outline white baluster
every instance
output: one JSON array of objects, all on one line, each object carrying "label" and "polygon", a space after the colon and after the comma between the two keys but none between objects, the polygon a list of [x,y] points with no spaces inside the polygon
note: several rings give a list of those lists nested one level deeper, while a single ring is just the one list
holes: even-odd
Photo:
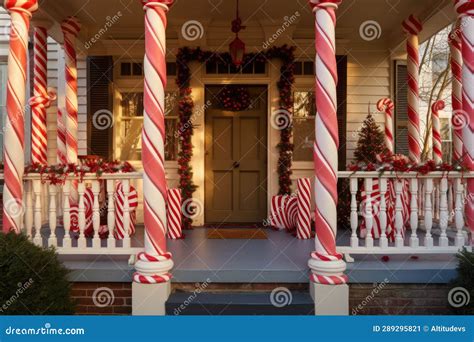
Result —
[{"label": "white baluster", "polygon": [[455,224],[457,232],[456,233],[455,243],[458,248],[464,245],[465,241],[463,233],[464,223],[465,225],[463,214],[463,198],[464,188],[460,178],[455,178],[455,184],[454,188],[455,192]]},{"label": "white baluster", "polygon": [[364,213],[367,233],[366,240],[365,240],[367,248],[373,247],[373,235],[372,231],[373,227],[373,213],[372,200],[373,182],[372,178],[364,178],[364,185],[366,194],[365,209]]},{"label": "white baluster", "polygon": [[420,217],[424,215],[424,202],[423,198],[424,190],[424,181],[423,183],[422,181],[418,183],[418,194],[420,194],[418,197],[418,216]]},{"label": "white baluster", "polygon": [[359,240],[357,235],[358,221],[357,206],[357,202],[356,198],[358,187],[358,179],[356,178],[350,178],[351,205],[351,208],[350,221],[352,233],[351,238],[351,247],[358,247],[359,245]]},{"label": "white baluster", "polygon": [[424,202],[425,207],[424,220],[426,232],[424,246],[430,248],[428,247],[433,247],[433,239],[431,233],[432,226],[433,222],[432,197],[433,189],[433,178],[426,178],[425,181],[425,204]]},{"label": "white baluster", "polygon": [[98,180],[94,180],[92,181],[93,203],[92,221],[93,227],[93,233],[94,235],[92,240],[92,244],[93,248],[100,248],[101,244],[100,237],[99,238],[100,218],[99,196],[100,190],[100,185]]},{"label": "white baluster", "polygon": [[448,224],[448,204],[447,199],[448,181],[446,177],[444,177],[440,180],[439,195],[440,195],[439,202],[439,221],[441,232],[439,243],[440,247],[448,247],[449,243],[446,231]]},{"label": "white baluster", "polygon": [[411,228],[410,247],[415,248],[419,246],[419,240],[417,235],[418,223],[419,218],[418,215],[418,179],[412,178],[410,181],[411,203],[410,204],[410,222]]},{"label": "white baluster", "polygon": [[404,181],[396,179],[395,182],[396,201],[395,208],[395,227],[396,231],[395,240],[395,247],[400,248],[398,247],[403,247],[404,243],[402,234],[403,224],[404,226],[402,211],[402,201],[401,197],[403,189]]},{"label": "white baluster", "polygon": [[34,240],[34,238],[37,232],[33,232],[33,210],[32,189],[32,182],[31,180],[27,180],[25,186],[25,205],[26,209],[25,216],[25,226],[27,235],[29,239]]},{"label": "white baluster", "polygon": [[388,241],[386,233],[387,223],[387,205],[386,201],[387,183],[387,178],[386,178],[381,177],[379,181],[380,185],[380,210],[379,217],[381,232],[380,240],[379,245],[382,248],[386,248],[388,245]]},{"label": "white baluster", "polygon": [[131,243],[130,236],[131,231],[130,230],[130,213],[129,200],[130,184],[128,179],[122,181],[122,185],[124,196],[123,220],[123,222],[125,233],[123,241],[123,248],[130,248]]},{"label": "white baluster", "polygon": [[433,191],[433,217],[435,220],[439,220],[440,218],[439,209],[440,211],[440,183],[438,179],[437,179],[433,181],[434,186]]},{"label": "white baluster", "polygon": [[455,198],[454,187],[454,183],[452,179],[448,179],[448,226],[449,228],[449,224],[453,222],[454,216],[454,204]]},{"label": "white baluster", "polygon": [[114,237],[115,217],[115,206],[114,202],[115,184],[115,180],[107,180],[107,194],[108,198],[107,213],[107,223],[109,235],[108,234],[107,247],[110,248],[116,248],[116,245]]},{"label": "white baluster", "polygon": [[70,199],[69,201],[71,181],[66,180],[63,186],[63,197],[62,195],[63,203],[62,207],[63,211],[63,219],[64,231],[63,248],[72,248],[72,241],[70,235],[71,218],[70,209]]},{"label": "white baluster", "polygon": [[47,188],[49,191],[49,220],[50,232],[50,236],[48,240],[48,246],[57,246],[58,244],[56,233],[57,223],[56,201],[57,189],[56,185],[50,184],[49,183]]},{"label": "white baluster", "polygon": [[83,182],[79,182],[78,185],[78,197],[79,195],[78,204],[78,213],[79,217],[78,220],[79,229],[78,248],[86,248],[86,239],[84,233],[86,223],[85,212],[85,203],[84,199],[85,187],[85,183]]},{"label": "white baluster", "polygon": [[42,247],[42,238],[41,233],[42,219],[41,186],[41,181],[36,179],[32,181],[33,185],[34,207],[34,222],[35,232],[34,243]]}]

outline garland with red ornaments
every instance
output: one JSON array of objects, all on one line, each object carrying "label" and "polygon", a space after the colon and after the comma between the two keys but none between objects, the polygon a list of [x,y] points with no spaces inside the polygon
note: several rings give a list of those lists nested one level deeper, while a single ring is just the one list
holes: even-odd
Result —
[{"label": "garland with red ornaments", "polygon": [[[232,59],[229,53],[222,53],[202,50],[198,48],[183,47],[179,49],[176,57],[177,67],[177,74],[176,83],[179,89],[179,123],[178,130],[180,137],[180,150],[178,154],[178,171],[180,178],[179,186],[182,193],[182,202],[186,203],[191,200],[196,187],[192,179],[193,173],[190,163],[193,154],[191,141],[194,129],[192,119],[194,104],[191,94],[192,90],[190,86],[191,73],[189,65],[193,60],[202,63],[215,63],[226,66],[233,65]],[[243,59],[242,66],[255,62],[264,63],[271,59],[280,59],[282,63],[280,70],[280,77],[277,83],[277,87],[279,91],[279,111],[292,113],[293,102],[292,87],[294,80],[294,47],[284,45],[280,47],[273,47],[261,52],[246,54]],[[279,181],[279,194],[291,194],[291,167],[293,151],[293,144],[291,143],[292,129],[290,124],[280,130],[280,141],[277,147],[279,151],[278,169]],[[248,107],[245,102],[246,97],[241,91],[239,96],[227,95],[227,102],[230,110],[242,110]],[[183,215],[183,229],[192,229],[192,215]],[[243,102],[237,106],[235,102]]]},{"label": "garland with red ornaments", "polygon": [[225,110],[234,111],[241,111],[245,110],[249,108],[251,104],[251,99],[250,94],[247,88],[243,86],[235,85],[226,85],[218,95],[218,99],[221,105]]},{"label": "garland with red ornaments", "polygon": [[101,159],[97,160],[88,160],[80,164],[75,164],[71,163],[67,164],[43,165],[38,163],[33,163],[25,167],[25,175],[32,174],[32,173],[41,175],[41,180],[43,183],[48,182],[55,185],[63,185],[69,176],[78,177],[82,181],[83,177],[88,173],[95,173],[98,179],[103,173],[128,173],[136,171],[129,162],[115,161],[108,162]]}]

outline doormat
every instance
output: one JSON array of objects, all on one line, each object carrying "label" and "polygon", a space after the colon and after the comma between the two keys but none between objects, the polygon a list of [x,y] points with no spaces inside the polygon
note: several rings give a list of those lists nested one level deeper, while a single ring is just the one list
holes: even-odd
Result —
[{"label": "doormat", "polygon": [[210,239],[267,239],[267,233],[262,229],[237,228],[221,228],[219,229],[211,229],[207,231],[207,238]]}]

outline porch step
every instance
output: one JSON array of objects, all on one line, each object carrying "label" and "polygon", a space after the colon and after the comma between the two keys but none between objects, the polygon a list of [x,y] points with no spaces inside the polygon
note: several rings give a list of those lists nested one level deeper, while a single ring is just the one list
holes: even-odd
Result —
[{"label": "porch step", "polygon": [[264,292],[253,293],[243,292],[203,292],[199,293],[191,292],[176,292],[171,294],[166,304],[166,314],[169,315],[314,315],[314,303],[308,292],[286,292],[278,293]]}]

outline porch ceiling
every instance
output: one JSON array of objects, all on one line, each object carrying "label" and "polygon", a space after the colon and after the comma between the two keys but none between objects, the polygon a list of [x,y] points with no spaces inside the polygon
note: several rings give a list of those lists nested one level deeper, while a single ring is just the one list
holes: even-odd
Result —
[{"label": "porch ceiling", "polygon": [[[404,39],[401,33],[401,21],[410,14],[415,14],[425,21],[437,15],[438,29],[446,25],[454,19],[451,0],[344,0],[337,13],[338,21],[336,34],[338,39],[351,40],[356,39],[364,43],[359,34],[359,27],[364,21],[371,20],[377,21],[381,28],[381,40],[385,41],[390,47]],[[81,20],[83,27],[80,38],[85,41],[96,34],[103,27],[109,17],[115,15],[120,11],[122,15],[117,23],[108,28],[103,38],[110,39],[141,39],[143,34],[143,11],[139,0],[61,0],[42,0],[41,5],[41,10],[35,17],[49,18],[59,22],[68,15],[75,15]],[[278,0],[240,0],[240,13],[245,25],[262,27],[267,26],[281,27],[285,17],[293,15],[297,10],[300,15],[292,34],[298,38],[312,38],[314,18],[309,8],[307,0],[286,1]],[[169,14],[169,39],[178,38],[182,24],[189,20],[196,20],[201,22],[205,29],[208,25],[227,27],[235,15],[235,1],[229,0],[176,0]]]}]

